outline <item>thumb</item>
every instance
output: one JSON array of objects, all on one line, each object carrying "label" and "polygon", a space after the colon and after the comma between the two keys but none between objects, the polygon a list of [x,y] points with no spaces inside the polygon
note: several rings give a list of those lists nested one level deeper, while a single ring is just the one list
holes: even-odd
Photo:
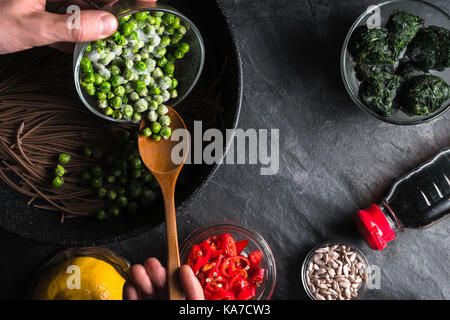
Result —
[{"label": "thumb", "polygon": [[85,42],[97,40],[108,37],[116,31],[118,25],[117,20],[113,15],[105,11],[89,10],[77,11],[72,14],[67,14],[63,15],[45,12],[40,13],[34,17],[31,22],[34,35],[33,39],[36,46],[48,45],[57,42]]},{"label": "thumb", "polygon": [[191,268],[187,265],[182,265],[180,269],[180,282],[187,299],[190,300],[205,300],[204,296],[203,289],[199,281],[194,274]]}]

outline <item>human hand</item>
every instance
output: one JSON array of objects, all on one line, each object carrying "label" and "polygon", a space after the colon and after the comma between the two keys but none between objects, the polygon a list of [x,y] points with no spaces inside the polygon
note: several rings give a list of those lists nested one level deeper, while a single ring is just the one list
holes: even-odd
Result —
[{"label": "human hand", "polygon": [[[70,42],[84,42],[98,40],[108,37],[116,31],[118,25],[117,20],[113,15],[105,11],[97,10],[88,10],[93,8],[86,2],[94,2],[102,6],[115,0],[98,0],[94,1],[72,0],[68,1],[60,0],[0,0],[0,12],[2,12],[2,18],[0,21],[0,54],[10,53],[25,50],[33,47]],[[67,28],[67,21],[71,14],[58,14],[46,12],[46,3],[53,3],[61,2],[68,7],[72,4],[77,5],[82,9],[80,17],[81,24],[79,28],[73,29]],[[139,0],[143,2],[156,2],[156,0]]]},{"label": "human hand", "polygon": [[[123,293],[124,299],[129,300],[139,300],[168,299],[167,286],[167,277],[166,270],[156,258],[150,258],[145,261],[144,265],[134,265],[131,269],[131,280],[126,282],[124,286]],[[180,269],[180,280],[183,291],[188,300],[204,300],[203,290],[200,283],[189,266],[183,265]]]}]

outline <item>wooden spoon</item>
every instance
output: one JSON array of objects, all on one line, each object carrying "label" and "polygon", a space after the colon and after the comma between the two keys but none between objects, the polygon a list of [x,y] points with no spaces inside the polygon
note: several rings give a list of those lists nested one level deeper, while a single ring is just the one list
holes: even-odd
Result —
[{"label": "wooden spoon", "polygon": [[[139,135],[138,141],[139,151],[143,162],[152,173],[158,182],[160,186],[164,200],[167,242],[167,269],[169,298],[172,300],[180,300],[184,299],[179,282],[179,275],[180,261],[177,232],[174,197],[176,181],[188,154],[189,140],[189,135],[184,122],[178,113],[173,108],[169,107],[168,115],[171,120],[170,126],[173,132],[177,129],[182,129],[182,140],[174,141],[170,138],[166,140],[155,141],[150,137]],[[171,155],[173,147],[181,142],[186,143],[181,164],[173,163]],[[140,126],[140,131],[150,124],[144,119]]]}]

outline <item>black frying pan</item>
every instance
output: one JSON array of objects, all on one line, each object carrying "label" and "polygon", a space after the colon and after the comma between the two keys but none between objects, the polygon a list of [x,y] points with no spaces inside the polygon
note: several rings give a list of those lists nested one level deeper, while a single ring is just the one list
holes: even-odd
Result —
[{"label": "black frying pan", "polygon": [[[12,190],[4,184],[0,182],[0,227],[4,229],[29,239],[47,243],[65,246],[82,246],[107,243],[128,238],[149,230],[162,223],[164,218],[162,204],[155,207],[151,213],[135,215],[124,215],[112,220],[100,222],[91,218],[68,219],[61,225],[60,220],[60,215],[31,207],[26,204],[29,199]],[[175,0],[166,2],[185,14],[195,23],[202,33],[206,48],[206,62],[199,84],[211,82],[222,71],[223,61],[228,60],[220,86],[222,90],[223,121],[217,121],[215,126],[221,130],[235,128],[238,118],[241,104],[242,88],[241,61],[233,29],[222,10],[221,1],[214,2],[210,0],[198,1]],[[218,165],[187,165],[183,168],[180,178],[181,183],[177,187],[176,194],[177,210],[183,210],[201,191],[211,178]]]}]

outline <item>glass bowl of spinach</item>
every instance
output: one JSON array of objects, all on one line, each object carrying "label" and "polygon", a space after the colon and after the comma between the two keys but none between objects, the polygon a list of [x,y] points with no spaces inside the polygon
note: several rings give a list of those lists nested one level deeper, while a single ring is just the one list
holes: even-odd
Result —
[{"label": "glass bowl of spinach", "polygon": [[346,37],[341,54],[341,74],[347,91],[355,104],[375,117],[385,122],[402,125],[412,125],[427,122],[444,113],[450,106],[450,17],[446,12],[435,6],[422,1],[402,0],[395,0],[368,7],[353,24]]}]

